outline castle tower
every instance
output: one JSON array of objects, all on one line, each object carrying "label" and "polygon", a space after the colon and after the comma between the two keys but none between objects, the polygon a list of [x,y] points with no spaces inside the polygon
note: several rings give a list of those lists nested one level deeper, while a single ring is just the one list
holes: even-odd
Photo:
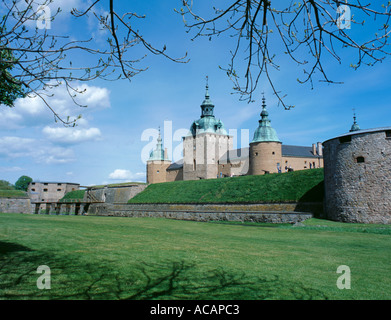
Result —
[{"label": "castle tower", "polygon": [[153,151],[151,151],[149,159],[147,161],[147,183],[158,183],[167,181],[166,174],[166,169],[170,166],[171,162],[168,158],[166,150],[163,150],[162,139],[161,140],[160,127],[159,129],[159,134],[156,147]]},{"label": "castle tower", "polygon": [[183,138],[183,154],[184,158],[183,169],[183,179],[187,180],[208,179],[215,178],[219,175],[218,168],[218,161],[228,150],[232,149],[232,137],[228,135],[221,120],[217,120],[214,115],[214,106],[209,95],[209,87],[207,82],[206,89],[205,98],[201,105],[201,118],[193,122],[190,128],[189,134]]},{"label": "castle tower", "polygon": [[277,135],[275,129],[271,127],[266,108],[265,98],[263,96],[261,118],[259,121],[259,125],[254,134],[253,140],[250,142],[249,163],[249,175],[261,175],[261,174],[278,172],[278,168],[281,168],[282,164],[282,144]]},{"label": "castle tower", "polygon": [[332,220],[353,223],[372,223],[391,224],[391,127],[383,127],[379,128],[354,130],[323,142],[324,150],[324,184],[325,188],[324,209],[325,217]]}]

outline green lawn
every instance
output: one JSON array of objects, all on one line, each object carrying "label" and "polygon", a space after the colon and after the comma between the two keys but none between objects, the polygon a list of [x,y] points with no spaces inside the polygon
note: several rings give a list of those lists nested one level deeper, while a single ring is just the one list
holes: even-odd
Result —
[{"label": "green lawn", "polygon": [[64,201],[73,201],[71,200],[82,201],[84,197],[84,195],[86,190],[82,189],[83,190],[77,190],[71,191],[65,194],[63,198],[59,200],[61,201],[59,202]]},{"label": "green lawn", "polygon": [[[391,299],[391,226],[377,225],[351,225],[315,219],[307,220],[304,226],[270,225],[243,225],[194,222],[152,218],[133,218],[12,214],[0,214],[0,299]],[[51,290],[39,290],[35,284],[39,276],[36,271],[39,265],[48,265],[51,270]],[[336,283],[339,276],[336,272],[339,265],[348,265],[351,271],[351,289],[338,290]]]},{"label": "green lawn", "polygon": [[0,198],[28,198],[28,196],[26,192],[19,190],[0,190]]},{"label": "green lawn", "polygon": [[286,173],[252,176],[245,176],[217,179],[209,179],[189,181],[180,181],[152,184],[148,186],[145,190],[129,200],[129,203],[240,203],[263,202],[295,202],[299,201],[308,202],[322,202],[324,190],[323,185],[324,173],[322,169],[304,170]]}]

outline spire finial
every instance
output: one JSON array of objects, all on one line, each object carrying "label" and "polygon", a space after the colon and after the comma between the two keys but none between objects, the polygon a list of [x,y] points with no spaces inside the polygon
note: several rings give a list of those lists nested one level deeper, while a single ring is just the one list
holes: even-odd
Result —
[{"label": "spire finial", "polygon": [[208,80],[208,76],[206,76],[206,89],[205,98],[209,99],[207,98],[209,98],[209,93],[208,88],[209,90]]},{"label": "spire finial", "polygon": [[266,107],[265,96],[263,91],[262,94],[263,95],[262,102],[262,106],[264,110]]},{"label": "spire finial", "polygon": [[356,121],[356,117],[355,108],[351,109],[353,110],[353,125],[351,127],[350,132],[356,131],[360,130],[360,128]]},{"label": "spire finial", "polygon": [[157,139],[158,143],[159,144],[160,144],[162,140],[161,137],[161,130],[159,125],[158,130],[159,134]]}]

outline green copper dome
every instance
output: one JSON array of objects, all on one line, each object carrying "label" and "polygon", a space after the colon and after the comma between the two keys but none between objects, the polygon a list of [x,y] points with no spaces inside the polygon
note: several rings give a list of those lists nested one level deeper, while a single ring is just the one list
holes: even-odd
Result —
[{"label": "green copper dome", "polygon": [[193,122],[190,128],[190,134],[194,136],[197,134],[206,132],[227,135],[227,132],[221,120],[217,120],[213,114],[214,106],[210,98],[208,90],[208,83],[206,86],[206,91],[205,98],[201,106],[202,111],[201,118]]},{"label": "green copper dome", "polygon": [[151,151],[150,156],[148,160],[159,160],[164,161],[162,160],[167,160],[169,159],[165,159],[164,154],[163,146],[162,145],[162,141],[160,133],[160,127],[159,129],[159,135],[157,139],[157,144],[155,149]]},{"label": "green copper dome", "polygon": [[260,115],[261,115],[261,120],[259,120],[259,125],[254,134],[253,141],[252,139],[251,143],[262,142],[281,142],[278,137],[276,132],[274,128],[271,127],[270,122],[271,122],[268,118],[268,113],[266,109],[265,98],[263,97],[262,111]]},{"label": "green copper dome", "polygon": [[354,118],[353,116],[354,121],[353,125],[351,127],[350,132],[358,131],[361,130],[359,126],[356,121],[356,116],[354,113]]}]

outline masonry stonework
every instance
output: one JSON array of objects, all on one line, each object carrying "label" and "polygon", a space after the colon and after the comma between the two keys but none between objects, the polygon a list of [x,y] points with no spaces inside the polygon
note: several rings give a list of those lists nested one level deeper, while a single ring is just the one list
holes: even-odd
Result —
[{"label": "masonry stonework", "polygon": [[0,198],[0,212],[5,213],[31,213],[31,206],[30,199],[26,198]]},{"label": "masonry stonework", "polygon": [[324,142],[325,194],[325,211],[326,217],[333,220],[346,222],[391,224],[391,127],[356,131],[328,140]]}]

